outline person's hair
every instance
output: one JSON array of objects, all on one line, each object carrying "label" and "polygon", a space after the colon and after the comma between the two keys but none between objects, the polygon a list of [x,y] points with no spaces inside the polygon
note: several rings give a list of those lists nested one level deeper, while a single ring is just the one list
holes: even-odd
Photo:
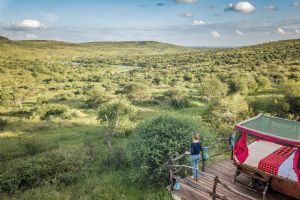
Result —
[{"label": "person's hair", "polygon": [[193,139],[195,140],[199,140],[200,138],[198,133],[196,132],[194,132],[193,135]]}]

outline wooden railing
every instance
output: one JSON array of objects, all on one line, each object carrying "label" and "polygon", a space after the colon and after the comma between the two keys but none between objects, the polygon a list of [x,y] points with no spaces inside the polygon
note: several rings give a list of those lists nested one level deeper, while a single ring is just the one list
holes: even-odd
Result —
[{"label": "wooden railing", "polygon": [[[225,196],[224,196],[217,194],[217,188],[219,184],[228,190],[240,196],[251,200],[255,200],[255,198],[249,196],[239,192],[221,180],[220,181],[219,177],[212,174],[206,173],[204,171],[204,164],[202,167],[202,172],[197,169],[190,166],[184,165],[178,165],[173,163],[186,157],[186,153],[181,155],[175,158],[170,158],[167,163],[168,167],[169,175],[169,179],[172,191],[174,188],[174,180],[178,180],[179,181],[177,176],[175,175],[177,174],[183,169],[188,169],[197,170],[198,174],[200,174],[202,178],[212,180],[214,184],[213,185],[212,189],[210,190],[201,186],[202,185],[194,184],[188,179],[184,179],[180,181],[190,186],[199,191],[204,192],[208,194],[212,197],[212,200],[220,199],[223,200],[230,200]],[[196,182],[198,178],[199,177],[196,177]]]}]

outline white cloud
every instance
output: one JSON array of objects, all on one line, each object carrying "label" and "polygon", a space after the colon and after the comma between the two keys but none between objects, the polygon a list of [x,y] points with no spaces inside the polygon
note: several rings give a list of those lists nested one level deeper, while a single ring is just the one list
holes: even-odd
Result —
[{"label": "white cloud", "polygon": [[193,13],[191,12],[183,12],[185,13],[180,13],[179,16],[182,17],[186,17],[190,18],[194,17]]},{"label": "white cloud", "polygon": [[277,29],[277,32],[280,34],[286,34],[285,30],[280,27]]},{"label": "white cloud", "polygon": [[298,28],[297,30],[296,28],[295,33],[300,34],[300,30]]},{"label": "white cloud", "polygon": [[241,35],[239,36],[244,36],[244,33],[238,30],[236,30],[236,34]]},{"label": "white cloud", "polygon": [[42,29],[47,27],[42,23],[36,20],[28,19],[24,19],[26,20],[22,20],[17,22],[13,22],[5,27],[6,29],[15,30],[27,30]]},{"label": "white cloud", "polygon": [[243,13],[251,13],[255,11],[256,10],[255,6],[248,2],[238,2],[234,4],[230,3],[232,4],[228,4],[230,5],[224,10],[227,11],[233,11]]},{"label": "white cloud", "polygon": [[204,21],[200,20],[195,20],[194,19],[193,24],[198,25],[202,25],[206,24]]},{"label": "white cloud", "polygon": [[294,8],[300,8],[300,3],[298,2],[294,2],[291,6]]},{"label": "white cloud", "polygon": [[270,11],[275,11],[279,9],[277,7],[273,5],[268,5],[270,6],[265,6],[264,9]]},{"label": "white cloud", "polygon": [[210,32],[213,37],[216,38],[220,38],[222,36],[216,31],[212,31]]},{"label": "white cloud", "polygon": [[180,3],[189,4],[195,4],[199,1],[197,0],[172,0],[176,3]]}]

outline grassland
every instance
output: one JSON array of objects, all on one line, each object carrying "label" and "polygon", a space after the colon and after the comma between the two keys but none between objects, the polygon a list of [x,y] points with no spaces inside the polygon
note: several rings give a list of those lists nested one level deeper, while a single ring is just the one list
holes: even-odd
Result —
[{"label": "grassland", "polygon": [[[171,199],[163,186],[151,185],[141,186],[131,182],[129,174],[130,166],[127,159],[126,148],[131,132],[114,137],[112,141],[113,149],[110,166],[106,163],[107,151],[104,140],[105,124],[97,119],[98,108],[111,101],[129,100],[138,110],[138,118],[128,128],[132,129],[145,119],[164,113],[186,116],[202,124],[206,131],[205,135],[210,136],[205,140],[207,144],[216,137],[221,137],[229,133],[233,123],[261,112],[297,120],[299,113],[298,101],[300,90],[300,40],[282,41],[254,46],[231,49],[193,49],[155,42],[84,43],[78,44],[48,41],[11,41],[1,37],[0,42],[0,117],[3,129],[0,133],[0,199],[141,199]],[[54,115],[46,119],[41,118],[41,108],[50,105],[63,105],[68,115],[63,117]],[[129,84],[135,84],[133,90],[125,91]],[[235,94],[241,96],[236,102]],[[296,91],[290,94],[286,91]],[[223,113],[224,108],[229,109]]]}]

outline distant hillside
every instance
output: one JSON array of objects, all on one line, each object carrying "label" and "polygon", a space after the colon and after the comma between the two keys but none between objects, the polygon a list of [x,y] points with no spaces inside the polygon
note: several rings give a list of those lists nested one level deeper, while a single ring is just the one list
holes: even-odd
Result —
[{"label": "distant hillside", "polygon": [[12,41],[5,37],[1,36],[0,37],[0,44],[7,43],[12,43]]}]

